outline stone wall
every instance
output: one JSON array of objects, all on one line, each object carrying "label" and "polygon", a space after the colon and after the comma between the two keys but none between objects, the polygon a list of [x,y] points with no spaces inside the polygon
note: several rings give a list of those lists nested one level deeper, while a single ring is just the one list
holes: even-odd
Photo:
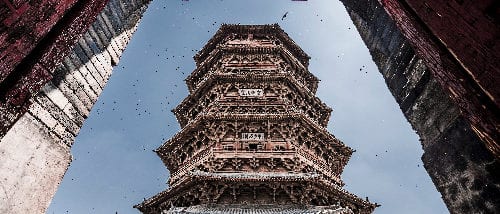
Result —
[{"label": "stone wall", "polygon": [[28,102],[30,105],[3,137],[0,143],[0,171],[5,173],[0,173],[0,185],[3,189],[0,193],[0,213],[43,213],[48,206],[71,161],[70,148],[83,123],[104,87],[112,72],[113,66],[117,65],[120,57],[136,29],[143,14],[150,0],[110,0],[102,12],[97,16],[95,21],[80,38],[69,53],[61,60],[64,61],[49,73],[54,77],[37,93],[32,95]]},{"label": "stone wall", "polygon": [[424,154],[422,158],[425,167],[437,188],[441,193],[443,199],[451,213],[493,213],[500,208],[500,179],[499,174],[500,164],[473,130],[468,120],[464,118],[458,105],[451,100],[449,91],[444,90],[421,58],[417,56],[409,41],[405,38],[377,0],[341,0],[344,4],[387,84],[389,89],[398,103],[405,116],[420,137]]},{"label": "stone wall", "polygon": [[89,27],[106,4],[107,0],[67,0],[61,1],[55,0],[23,1],[7,1],[0,3],[0,86],[0,137],[3,137],[8,130],[30,106],[29,98],[40,90],[52,77],[51,71],[56,67],[78,39]]}]

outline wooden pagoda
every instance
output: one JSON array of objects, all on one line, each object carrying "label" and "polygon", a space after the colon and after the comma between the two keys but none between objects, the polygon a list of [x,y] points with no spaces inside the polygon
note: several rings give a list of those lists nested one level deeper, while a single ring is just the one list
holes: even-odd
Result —
[{"label": "wooden pagoda", "polygon": [[173,110],[182,129],[155,151],[170,171],[169,188],[135,206],[143,213],[372,213],[377,205],[362,199],[342,189],[343,183],[340,176],[353,151],[325,129],[332,110],[318,99],[315,95],[319,80],[308,71],[309,56],[277,25],[228,25],[224,24],[202,50],[194,57],[197,67],[186,79],[190,94]]}]

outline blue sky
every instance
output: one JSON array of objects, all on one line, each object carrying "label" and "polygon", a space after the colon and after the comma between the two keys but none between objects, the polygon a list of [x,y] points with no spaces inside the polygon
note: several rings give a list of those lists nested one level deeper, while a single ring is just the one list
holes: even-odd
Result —
[{"label": "blue sky", "polygon": [[[213,35],[222,23],[240,24],[267,24],[278,23],[303,50],[311,56],[309,70],[321,80],[317,94],[322,101],[334,109],[328,127],[329,131],[346,144],[356,150],[342,175],[347,190],[363,198],[367,196],[373,202],[382,204],[375,213],[448,213],[440,196],[422,165],[421,159],[422,150],[417,136],[404,117],[372,60],[368,51],[342,5],[339,1],[315,0],[300,2],[285,0],[236,0],[232,1],[210,0],[173,1],[155,0],[150,5],[107,85],[84,124],[72,148],[73,161],[64,178],[47,212],[49,213],[139,213],[131,206],[167,188],[168,171],[153,151],[180,129],[171,110],[189,93],[183,80],[196,67],[192,57]],[[285,12],[289,12],[285,20],[280,19]]]}]

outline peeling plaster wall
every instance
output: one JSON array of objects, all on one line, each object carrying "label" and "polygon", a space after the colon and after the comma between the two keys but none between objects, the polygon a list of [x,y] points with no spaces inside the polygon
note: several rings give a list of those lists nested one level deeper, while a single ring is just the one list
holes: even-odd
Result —
[{"label": "peeling plaster wall", "polygon": [[451,213],[493,213],[500,208],[500,181],[499,174],[500,164],[472,129],[469,123],[465,120],[456,104],[451,99],[448,91],[442,89],[440,85],[427,68],[422,59],[417,56],[407,40],[402,34],[377,0],[341,0],[344,4],[374,60],[384,78],[389,89],[398,103],[405,116],[420,137],[424,153],[422,157],[425,167]]},{"label": "peeling plaster wall", "polygon": [[103,89],[112,72],[113,66],[117,65],[120,57],[138,26],[141,17],[147,7],[149,0],[111,0],[90,27],[82,36],[63,60],[61,64],[51,72],[53,78],[42,87],[41,91],[34,95],[28,100],[31,104],[26,111],[0,140],[0,188],[0,213],[43,213],[49,205],[51,200],[71,161],[70,148],[84,121]]},{"label": "peeling plaster wall", "polygon": [[71,161],[71,157],[68,145],[62,144],[49,133],[43,123],[35,118],[28,114],[20,119],[5,136],[0,143],[0,168],[2,172],[10,172],[0,174],[0,183],[2,190],[0,193],[0,213],[44,213],[46,208],[49,206],[51,199],[56,190],[59,183]]}]

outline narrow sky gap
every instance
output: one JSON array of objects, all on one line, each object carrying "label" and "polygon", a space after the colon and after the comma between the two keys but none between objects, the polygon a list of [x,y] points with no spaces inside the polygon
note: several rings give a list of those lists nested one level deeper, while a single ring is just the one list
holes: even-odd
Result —
[{"label": "narrow sky gap", "polygon": [[311,56],[309,70],[321,80],[317,95],[321,100],[334,109],[328,128],[334,135],[352,148],[356,150],[342,175],[347,189],[361,197],[367,196],[371,201],[382,204],[374,213],[447,213],[445,206],[421,163],[422,150],[417,136],[407,122],[385,84],[342,4],[338,1],[311,1],[305,2],[284,0],[271,2],[262,0],[252,1],[157,1],[152,2],[145,14],[138,29],[127,48],[106,87],[80,132],[72,149],[74,159],[61,184],[47,213],[139,213],[131,206],[165,189],[168,173],[160,160],[152,150],[156,148],[179,130],[179,126],[171,110],[187,95],[188,91],[183,81],[195,67],[193,57],[213,35],[222,23],[240,24],[267,24],[278,23],[303,50]]}]

